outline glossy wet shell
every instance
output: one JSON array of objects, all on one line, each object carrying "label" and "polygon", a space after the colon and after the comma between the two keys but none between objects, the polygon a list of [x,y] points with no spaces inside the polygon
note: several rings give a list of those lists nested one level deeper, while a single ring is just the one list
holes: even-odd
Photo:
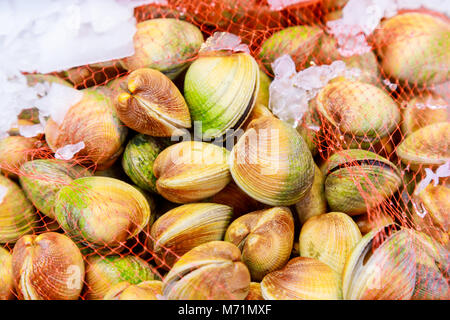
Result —
[{"label": "glossy wet shell", "polygon": [[314,258],[325,263],[333,269],[336,273],[341,274],[348,256],[361,238],[361,233],[356,223],[346,214],[338,212],[331,212],[322,215],[311,217],[302,227],[300,233],[299,242],[300,256]]},{"label": "glossy wet shell", "polygon": [[239,249],[231,243],[222,241],[212,241],[194,248],[184,255],[173,267],[166,276],[164,280],[163,291],[164,297],[170,300],[242,300],[246,298],[249,292],[250,284],[250,274],[245,264],[241,262],[241,254]]},{"label": "glossy wet shell", "polygon": [[184,84],[184,95],[189,107],[192,121],[201,121],[201,131],[203,139],[220,138],[230,129],[236,130],[241,127],[254,107],[259,90],[259,68],[254,58],[247,53],[235,53],[230,55],[204,56],[194,61],[187,71]]},{"label": "glossy wet shell", "polygon": [[16,244],[13,251],[12,258],[13,274],[16,288],[20,299],[29,300],[77,300],[82,290],[85,273],[85,268],[83,259],[79,249],[71,239],[64,235],[52,232],[37,235],[27,235],[21,238]]},{"label": "glossy wet shell", "polygon": [[286,207],[276,207],[274,208],[246,214],[234,220],[228,228],[224,239],[234,244],[241,250],[242,256],[242,261],[248,266],[253,281],[260,281],[267,274],[284,266],[289,259],[291,253],[294,240],[294,222],[291,211]]},{"label": "glossy wet shell", "polygon": [[128,75],[126,84],[117,96],[114,102],[118,116],[123,123],[137,132],[153,136],[168,137],[174,135],[181,135],[186,132],[183,129],[191,127],[191,119],[188,107],[182,95],[177,87],[167,76],[156,70],[148,68],[142,68],[134,71]]},{"label": "glossy wet shell", "polygon": [[228,226],[231,220],[233,208],[224,205],[211,203],[196,203],[192,204],[188,204],[177,207],[163,214],[153,225],[150,231],[149,236],[152,243],[152,250],[161,260],[156,260],[157,263],[169,268],[182,256],[190,250],[202,244],[212,241],[218,241],[223,239]]},{"label": "glossy wet shell", "polygon": [[76,179],[68,185],[60,189],[57,195],[55,210],[55,215],[62,228],[72,237],[93,248],[104,247],[111,249],[118,246],[126,240],[135,236],[146,226],[150,219],[150,207],[145,197],[139,190],[124,182],[113,178],[94,176]]},{"label": "glossy wet shell", "polygon": [[245,300],[264,300],[263,295],[262,297],[261,287],[260,283],[256,282],[251,282],[250,285],[250,289],[248,294]]},{"label": "glossy wet shell", "polygon": [[156,69],[164,73],[172,80],[185,69],[196,55],[203,41],[203,36],[200,30],[195,26],[187,22],[174,19],[151,19],[137,24],[137,31],[134,36],[133,40],[135,49],[135,54],[128,58],[124,59],[124,65],[130,71],[145,67]]},{"label": "glossy wet shell", "polygon": [[231,176],[228,167],[228,161],[229,153],[225,148],[212,144],[196,141],[185,141],[173,145],[167,148],[159,154],[154,163],[153,170],[154,174],[157,179],[156,184],[156,188],[161,195],[170,201],[177,203],[184,203],[195,202],[212,196],[221,191],[231,180]]},{"label": "glossy wet shell", "polygon": [[47,123],[45,129],[46,140],[51,149],[55,152],[59,149],[69,144],[76,144],[83,141],[86,147],[75,155],[86,161],[92,162],[96,164],[98,170],[106,169],[112,165],[120,155],[123,150],[122,144],[123,144],[127,133],[127,129],[120,121],[117,116],[110,98],[99,90],[91,89],[85,89],[81,101],[71,107],[67,112],[61,126],[51,119]]},{"label": "glossy wet shell", "polygon": [[14,284],[12,268],[12,257],[9,251],[1,247],[0,248],[0,300],[9,300],[14,298]]},{"label": "glossy wet shell", "polygon": [[318,260],[310,258],[298,257],[290,260],[285,267],[280,270],[274,271],[265,276],[261,283],[261,287],[262,295],[265,300],[336,300],[341,299],[340,277],[330,267]]},{"label": "glossy wet shell", "polygon": [[90,256],[87,261],[86,266],[86,285],[88,290],[87,297],[90,300],[100,300],[104,298],[106,293],[111,289],[111,287],[121,282],[125,281],[131,284],[138,284],[144,281],[155,280],[155,276],[149,264],[140,258],[133,256],[126,256],[122,257],[113,255],[104,257],[98,256]]},{"label": "glossy wet shell", "polygon": [[158,300],[158,297],[162,297],[162,282],[157,280],[151,280],[149,281],[144,281],[138,284],[133,285],[127,282],[121,282],[111,287],[111,288],[105,295],[103,300]]},{"label": "glossy wet shell", "polygon": [[450,160],[450,122],[439,123],[431,124],[414,132],[408,136],[398,145],[397,154],[405,165],[410,165],[411,169],[416,170],[420,169],[422,167],[432,167],[434,168],[443,164]]},{"label": "glossy wet shell", "polygon": [[16,183],[0,174],[0,190],[3,196],[0,202],[0,243],[16,242],[23,235],[31,233],[36,225],[38,218],[32,205],[28,200],[20,187]]},{"label": "glossy wet shell", "polygon": [[122,167],[125,172],[136,185],[145,190],[155,193],[157,193],[156,184],[156,178],[153,171],[153,165],[155,160],[161,151],[165,149],[170,144],[168,140],[153,137],[141,134],[136,134],[128,143],[123,154],[122,161]]},{"label": "glossy wet shell", "polygon": [[53,212],[54,208],[56,195],[60,188],[71,183],[74,179],[91,175],[91,173],[85,168],[72,163],[62,161],[55,159],[49,160],[44,159],[29,161],[23,164],[20,169],[21,170],[20,183],[27,197],[40,212],[53,219],[56,219]]},{"label": "glossy wet shell", "polygon": [[325,176],[325,194],[329,206],[332,211],[346,213],[352,216],[365,213],[368,209],[373,207],[381,203],[395,192],[400,186],[402,182],[400,172],[393,163],[378,155],[368,151],[356,149],[351,149],[338,152],[329,158],[322,169]]},{"label": "glossy wet shell", "polygon": [[5,138],[0,140],[0,167],[1,171],[14,178],[21,174],[20,171],[20,166],[27,161],[31,160],[33,154],[41,145],[38,139],[34,138],[28,138],[21,136],[9,136]]},{"label": "glossy wet shell", "polygon": [[314,162],[307,145],[296,130],[284,122],[273,117],[263,117],[252,122],[249,128],[232,149],[229,161],[231,174],[236,184],[251,197],[263,203],[274,206],[283,206],[295,204],[308,193],[313,183],[314,173]]},{"label": "glossy wet shell", "polygon": [[363,236],[371,231],[375,229],[377,230],[385,226],[391,225],[395,222],[392,217],[386,213],[374,212],[376,213],[367,214],[360,215],[356,217],[355,221],[360,231]]}]

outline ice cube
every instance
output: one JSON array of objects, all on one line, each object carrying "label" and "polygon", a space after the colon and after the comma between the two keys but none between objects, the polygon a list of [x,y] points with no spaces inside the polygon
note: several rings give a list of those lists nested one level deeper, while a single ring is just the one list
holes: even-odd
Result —
[{"label": "ice cube", "polygon": [[235,52],[242,52],[251,53],[247,45],[242,43],[240,37],[234,34],[226,32],[215,32],[213,35],[206,39],[206,41],[201,45],[200,52],[203,53],[224,50]]},{"label": "ice cube", "polygon": [[31,125],[20,125],[19,128],[19,133],[21,136],[29,138],[34,137],[42,133],[44,133],[44,128],[42,124],[40,122],[39,124]]},{"label": "ice cube", "polygon": [[64,160],[68,160],[72,159],[74,155],[86,147],[83,141],[80,142],[75,144],[69,144],[56,150],[55,154],[55,158],[57,159]]}]

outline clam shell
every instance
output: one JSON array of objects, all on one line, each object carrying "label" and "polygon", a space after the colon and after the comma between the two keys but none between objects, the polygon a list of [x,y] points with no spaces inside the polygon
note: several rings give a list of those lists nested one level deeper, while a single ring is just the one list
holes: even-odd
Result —
[{"label": "clam shell", "polygon": [[284,122],[273,117],[264,117],[253,121],[249,128],[232,149],[229,161],[231,174],[236,184],[251,197],[263,203],[274,206],[283,206],[295,204],[308,193],[313,183],[314,173],[314,164],[312,156],[306,144],[296,130]]},{"label": "clam shell", "polygon": [[134,285],[129,283],[125,281],[112,286],[110,290],[106,293],[103,300],[158,300],[158,296],[162,296],[162,282],[157,280],[148,280]]},{"label": "clam shell", "polygon": [[21,136],[9,136],[5,138],[0,140],[0,168],[2,172],[13,178],[17,178],[20,170],[20,166],[27,161],[31,160],[36,149],[40,147],[41,143],[38,139],[34,138],[29,138]]},{"label": "clam shell", "polygon": [[123,149],[122,145],[126,137],[127,129],[120,121],[117,117],[111,99],[105,94],[99,90],[91,89],[85,89],[83,92],[83,98],[76,104],[70,107],[65,116],[63,121],[60,126],[50,118],[47,122],[45,129],[46,140],[50,148],[55,152],[60,148],[70,144],[75,144],[83,141],[86,147],[80,151],[77,156],[96,165],[98,170],[106,169],[111,166],[120,155]]},{"label": "clam shell", "polygon": [[374,230],[365,235],[352,251],[345,264],[343,275],[343,295],[345,300],[406,300],[410,299],[414,291],[416,276],[416,254],[413,245],[413,238],[410,230],[405,229],[397,232],[390,236],[378,247],[374,248],[375,239],[381,230]]},{"label": "clam shell", "polygon": [[233,208],[221,204],[207,203],[194,203],[180,206],[169,211],[164,214],[152,225],[149,236],[152,243],[152,252],[158,256],[157,263],[162,265],[167,268],[171,268],[176,261],[188,251],[204,243],[215,241],[222,240],[225,234],[227,228],[231,220]]},{"label": "clam shell", "polygon": [[16,183],[0,174],[0,191],[5,192],[0,203],[0,243],[16,242],[21,236],[32,232],[37,223],[37,216],[32,205],[28,200],[20,187]]},{"label": "clam shell", "polygon": [[133,56],[123,59],[123,65],[130,71],[146,67],[158,70],[167,75],[170,79],[174,79],[188,66],[190,61],[195,57],[203,41],[203,36],[200,30],[195,26],[187,22],[175,19],[152,19],[141,22],[136,25],[137,30],[133,38],[135,52]]},{"label": "clam shell", "polygon": [[63,229],[73,238],[93,248],[105,247],[111,249],[120,246],[122,242],[135,236],[149,223],[151,213],[148,202],[141,192],[129,184],[113,178],[93,176],[76,179],[68,185],[61,188],[57,195],[54,212],[57,220]]},{"label": "clam shell", "polygon": [[311,258],[301,257],[297,257],[290,260],[284,268],[280,270],[274,271],[265,276],[261,283],[261,287],[262,295],[265,300],[336,300],[341,299],[342,294],[340,284],[340,279],[337,273],[333,271],[330,267],[318,260]]},{"label": "clam shell", "polygon": [[50,160],[44,159],[25,162],[21,167],[20,183],[27,197],[34,205],[38,210],[50,218],[55,219],[53,211],[54,209],[56,195],[60,188],[71,183],[74,179],[91,175],[87,169],[72,163],[62,161],[54,159]]},{"label": "clam shell", "polygon": [[169,146],[169,141],[141,134],[136,134],[128,143],[123,154],[122,161],[122,167],[125,172],[136,185],[145,190],[155,193],[157,193],[156,184],[156,178],[153,171],[153,164],[160,152]]},{"label": "clam shell", "polygon": [[315,163],[314,165],[314,178],[312,186],[309,192],[305,196],[305,197],[295,204],[296,211],[299,218],[300,223],[303,224],[311,217],[326,213],[327,209],[327,201],[325,197],[324,189],[324,185],[325,179],[323,174],[319,168]]},{"label": "clam shell", "polygon": [[148,68],[141,68],[130,73],[127,78],[126,86],[122,87],[127,91],[120,91],[115,100],[115,108],[120,119],[126,125],[136,131],[145,134],[153,136],[169,137],[173,135],[182,135],[186,132],[183,129],[191,127],[191,120],[188,107],[183,97],[177,87],[169,78],[159,71]]},{"label": "clam shell", "polygon": [[173,145],[167,148],[159,154],[154,163],[153,168],[154,175],[157,179],[156,184],[156,188],[161,195],[170,201],[177,203],[182,203],[195,202],[209,197],[221,191],[231,180],[231,176],[228,167],[228,158],[229,152],[224,148],[212,144],[196,141],[184,141]]},{"label": "clam shell", "polygon": [[358,81],[344,79],[340,79],[329,83],[318,93],[316,100],[317,110],[337,131],[338,136],[343,134],[344,140],[344,144],[354,148],[359,147],[365,149],[392,133],[397,127],[400,120],[400,112],[398,107],[394,100],[385,92],[376,86]]},{"label": "clam shell", "polygon": [[170,300],[241,300],[245,299],[248,294],[250,286],[250,274],[245,264],[241,262],[241,255],[239,249],[231,243],[222,241],[212,241],[196,247],[188,252],[180,258],[166,276],[164,280],[163,291],[164,296]]},{"label": "clam shell", "polygon": [[228,228],[226,232],[224,240],[233,243],[241,250],[242,260],[247,266],[253,280],[260,281],[267,274],[284,266],[289,259],[292,249],[294,238],[294,222],[291,211],[286,207],[275,207],[273,208],[254,212],[246,214],[234,220]]},{"label": "clam shell", "polygon": [[450,24],[449,22],[434,15],[424,13],[412,12],[397,15],[382,22],[380,28],[377,29],[373,36],[374,45],[381,59],[381,66],[385,73],[391,77],[413,84],[428,85],[444,82],[449,79],[450,51]]},{"label": "clam shell", "polygon": [[187,71],[184,84],[184,94],[189,107],[192,120],[201,122],[202,139],[207,140],[214,138],[221,140],[228,130],[236,130],[241,127],[254,107],[259,90],[259,68],[254,58],[246,53],[234,53],[230,55],[204,56],[194,61]]},{"label": "clam shell", "polygon": [[9,300],[14,298],[14,284],[12,266],[12,257],[8,250],[4,249],[5,248],[0,247],[0,300]]},{"label": "clam shell", "polygon": [[140,258],[135,256],[126,256],[122,257],[114,255],[104,257],[95,255],[90,257],[87,259],[86,270],[86,285],[88,289],[87,296],[88,300],[102,300],[112,287],[117,284],[125,281],[133,285],[138,284],[144,281],[154,280],[155,276],[149,264]]},{"label": "clam shell", "polygon": [[389,215],[385,213],[380,213],[376,213],[366,214],[361,215],[357,216],[355,221],[360,231],[363,236],[368,233],[372,230],[376,229],[377,230],[385,226],[393,224],[394,222],[393,218]]},{"label": "clam shell", "polygon": [[263,295],[262,297],[261,287],[260,283],[256,282],[251,282],[249,292],[245,300],[264,300]]},{"label": "clam shell", "polygon": [[361,238],[361,233],[357,225],[348,215],[338,212],[331,212],[309,218],[302,227],[300,233],[299,242],[300,256],[314,258],[330,266],[336,273],[341,274],[348,256]]},{"label": "clam shell", "polygon": [[396,167],[393,163],[382,157],[369,151],[356,149],[351,149],[338,152],[330,157],[322,169],[325,176],[325,195],[329,206],[332,211],[346,213],[352,216],[365,213],[369,209],[381,204],[387,198],[397,191],[402,182],[400,171]]},{"label": "clam shell", "polygon": [[85,273],[85,268],[83,259],[79,249],[71,239],[64,235],[52,232],[48,232],[38,235],[27,235],[21,238],[16,244],[13,251],[12,258],[13,275],[18,294],[20,299],[29,300],[77,300],[82,290]]},{"label": "clam shell", "polygon": [[442,122],[440,123],[434,123],[417,130],[405,138],[398,146],[396,151],[398,156],[404,164],[409,165],[412,170],[417,170],[423,167],[436,167],[450,161],[450,122]]},{"label": "clam shell", "polygon": [[323,3],[324,7],[329,10],[331,9],[342,8],[347,4],[348,0],[324,0]]}]

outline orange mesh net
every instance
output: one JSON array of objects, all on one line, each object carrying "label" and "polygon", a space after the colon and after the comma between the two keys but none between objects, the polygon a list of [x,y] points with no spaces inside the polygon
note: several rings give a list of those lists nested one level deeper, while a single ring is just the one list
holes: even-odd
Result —
[{"label": "orange mesh net", "polygon": [[[0,148],[1,169],[11,182],[0,182],[12,190],[4,198],[10,210],[21,211],[12,223],[7,214],[0,213],[1,236],[11,231],[14,235],[10,240],[2,240],[1,245],[12,253],[18,239],[25,234],[36,235],[55,232],[67,235],[76,243],[83,256],[85,272],[74,271],[63,278],[73,282],[72,290],[81,289],[80,299],[101,299],[111,287],[123,281],[135,284],[150,280],[165,280],[181,296],[188,294],[180,289],[184,278],[190,278],[189,290],[202,293],[202,298],[242,299],[236,284],[223,281],[223,274],[239,278],[227,268],[203,272],[201,281],[195,281],[195,272],[201,269],[200,257],[192,256],[192,266],[178,266],[177,273],[167,280],[167,275],[190,245],[189,230],[163,243],[158,232],[173,226],[169,218],[159,231],[150,230],[155,221],[169,211],[180,206],[167,200],[138,178],[132,179],[125,173],[122,154],[129,141],[139,133],[119,122],[105,99],[118,99],[117,94],[129,72],[126,66],[147,63],[136,58],[132,61],[126,59],[77,67],[53,75],[69,82],[77,89],[96,90],[89,116],[80,109],[71,112],[74,123],[63,128],[47,123],[46,133],[33,138],[23,138],[13,129]],[[329,165],[324,174],[335,179],[343,179],[357,190],[359,205],[365,208],[350,214],[364,235],[371,229],[389,225],[376,234],[370,243],[371,251],[363,256],[365,263],[371,259],[376,262],[376,272],[381,279],[368,279],[347,269],[355,287],[365,282],[378,281],[358,296],[344,288],[344,298],[419,299],[448,299],[448,229],[449,199],[448,176],[442,175],[429,184],[421,193],[417,192],[419,184],[449,160],[449,145],[448,108],[428,111],[416,107],[407,124],[404,115],[414,99],[423,104],[432,97],[434,104],[448,104],[448,87],[443,89],[443,100],[432,92],[436,85],[418,81],[405,81],[390,77],[380,65],[382,55],[392,39],[399,42],[398,35],[389,34],[381,44],[369,38],[374,55],[362,55],[354,65],[373,71],[366,80],[381,90],[398,105],[401,118],[392,129],[384,122],[378,131],[345,131],[366,124],[376,126],[381,109],[363,115],[364,105],[372,105],[378,101],[363,84],[350,90],[359,90],[360,108],[354,115],[349,110],[330,107],[353,103],[333,91],[329,92],[330,106],[321,106],[330,113],[319,112],[301,123],[297,129],[313,145],[314,161],[323,169],[332,155],[350,148],[368,150],[382,157],[360,158],[344,153],[334,166]],[[330,42],[331,49],[325,47],[326,22],[339,18],[346,1],[302,1],[275,12],[265,0],[219,0],[213,1],[169,0],[167,5],[146,5],[134,9],[137,23],[159,18],[171,18],[188,22],[199,28],[205,40],[216,32],[228,32],[239,36],[267,76],[274,77],[274,73],[261,54],[261,46],[274,34],[288,27],[303,25],[318,26],[322,31],[311,47],[293,53],[297,71],[316,65],[328,64],[340,58],[332,55],[337,43]],[[226,226],[241,215],[268,207],[241,191],[233,181],[222,191],[206,199],[210,202],[232,206],[236,211],[228,217],[226,213],[216,219],[225,219]],[[83,134],[93,136],[100,130],[107,135],[95,138],[74,159],[67,161],[55,159],[54,147],[78,142]],[[69,297],[69,293],[49,294],[32,275],[19,289],[15,287],[9,297],[26,298],[22,291],[28,291],[28,298],[36,296],[53,299]],[[399,145],[408,139],[410,145],[430,153],[434,166],[426,166],[425,161],[409,166],[399,157]],[[137,199],[128,195],[127,186],[95,185],[90,176],[112,177],[141,188]],[[155,64],[170,60],[172,64],[182,66],[198,59],[197,54],[174,54],[162,52]],[[375,253],[399,229],[421,231],[402,243],[390,242],[384,246],[384,255]],[[448,123],[424,138],[409,135],[412,128],[420,128],[431,121]],[[302,224],[291,206],[295,223],[295,234],[291,257],[299,256],[298,239]],[[140,140],[140,144],[155,143],[161,151],[174,143],[162,138]],[[30,123],[39,123],[39,118],[32,108],[23,112],[19,118]],[[97,221],[79,222],[85,207],[98,213]],[[173,80],[182,93],[186,68],[181,67]],[[144,161],[157,156],[148,152],[135,156]],[[87,116],[96,119],[92,125],[80,127]],[[49,161],[40,165],[24,167],[23,163],[33,161]],[[58,194],[60,208],[55,209],[55,196],[63,187],[66,193]],[[443,61],[441,68],[448,79],[448,61]],[[418,9],[446,20],[441,14]],[[135,46],[145,46],[135,37]],[[408,157],[408,150],[401,150],[403,157]],[[118,126],[103,125],[110,120]],[[14,193],[25,193],[12,200]],[[65,216],[55,221],[57,214]],[[327,212],[332,211],[329,200]],[[15,230],[7,229],[8,222]],[[175,46],[180,39],[173,39]]]}]

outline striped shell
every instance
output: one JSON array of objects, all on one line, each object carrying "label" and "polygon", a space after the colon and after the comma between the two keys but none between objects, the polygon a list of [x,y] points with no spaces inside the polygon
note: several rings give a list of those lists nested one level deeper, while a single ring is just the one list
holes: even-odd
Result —
[{"label": "striped shell", "polygon": [[38,235],[27,235],[21,238],[16,244],[13,251],[12,258],[13,274],[16,288],[20,299],[29,300],[77,300],[82,290],[85,273],[85,268],[83,259],[79,249],[71,239],[62,234],[52,232],[48,232]]},{"label": "striped shell", "polygon": [[411,169],[416,170],[423,166],[424,167],[436,167],[450,161],[450,122],[442,122],[440,123],[434,123],[417,130],[405,138],[398,146],[396,151],[398,156],[404,164],[408,165],[409,163]]},{"label": "striped shell", "polygon": [[236,184],[251,197],[263,203],[274,206],[283,206],[295,204],[307,194],[312,186],[314,175],[314,162],[311,154],[306,144],[297,131],[286,123],[273,117],[264,117],[253,121],[249,128],[232,149],[229,161],[231,174]]},{"label": "striped shell", "polygon": [[88,289],[87,294],[87,298],[90,300],[102,300],[108,292],[115,285],[121,282],[125,281],[131,284],[138,284],[144,281],[151,280],[155,280],[155,275],[147,262],[136,256],[125,256],[123,257],[114,255],[104,257],[95,255],[88,258],[86,265],[86,285]]},{"label": "striped shell", "polygon": [[363,237],[353,250],[346,262],[343,273],[343,295],[346,300],[409,300],[414,292],[416,273],[416,257],[415,250],[413,246],[413,238],[409,229],[401,230],[387,237],[381,245],[377,247],[373,246],[379,241],[380,229],[369,232]]},{"label": "striped shell", "polygon": [[230,55],[204,56],[194,61],[187,71],[184,84],[184,93],[193,122],[201,122],[201,133],[204,140],[215,138],[220,139],[230,130],[237,130],[243,125],[253,108],[259,91],[259,68],[254,58],[247,53],[235,53]]},{"label": "striped shell", "polygon": [[207,203],[194,203],[180,206],[169,211],[164,214],[152,225],[149,235],[152,245],[152,252],[158,256],[157,263],[169,268],[182,256],[190,250],[204,243],[215,241],[222,240],[225,234],[227,228],[231,220],[233,208],[221,204]]},{"label": "striped shell", "polygon": [[91,89],[86,89],[81,91],[83,92],[83,98],[76,104],[70,107],[65,116],[63,122],[59,125],[51,119],[47,122],[45,129],[46,140],[50,148],[55,152],[59,149],[69,144],[76,144],[84,141],[85,147],[76,155],[84,161],[88,161],[96,164],[98,170],[106,169],[112,165],[120,155],[123,149],[122,144],[124,143],[127,132],[127,128],[118,119],[113,107],[113,104],[109,96],[99,90]]},{"label": "striped shell", "polygon": [[284,266],[289,259],[291,253],[294,240],[294,222],[291,211],[286,207],[276,207],[246,214],[234,220],[228,228],[225,235],[225,241],[231,242],[241,250],[242,260],[247,266],[251,274],[252,280],[259,281],[267,274]]},{"label": "striped shell", "polygon": [[285,267],[280,270],[274,271],[265,276],[261,283],[261,287],[262,295],[265,300],[336,300],[341,299],[341,294],[340,279],[337,273],[333,271],[330,267],[318,260],[311,258],[297,257],[290,260]]},{"label": "striped shell", "polygon": [[195,202],[210,197],[222,190],[231,180],[231,176],[228,167],[228,158],[229,152],[224,148],[212,144],[196,141],[185,141],[173,145],[167,148],[159,154],[154,163],[153,170],[154,174],[157,179],[156,184],[156,188],[161,195],[170,201],[177,203],[182,203]]},{"label": "striped shell", "polygon": [[21,167],[20,183],[27,197],[34,205],[38,210],[50,218],[55,219],[54,212],[55,199],[58,191],[63,187],[71,183],[74,179],[91,175],[88,170],[75,164],[54,159],[43,159],[25,162]]},{"label": "striped shell", "polygon": [[369,151],[354,149],[340,151],[331,156],[325,164],[322,170],[325,176],[325,194],[329,206],[332,211],[346,213],[352,216],[365,213],[368,209],[380,204],[397,191],[402,182],[400,172],[393,163],[382,157]]},{"label": "striped shell", "polygon": [[12,256],[9,251],[0,246],[0,300],[9,300],[14,298],[14,284],[12,268]]},{"label": "striped shell", "polygon": [[120,246],[124,241],[137,235],[149,222],[151,213],[149,205],[145,197],[139,190],[128,184],[114,178],[94,176],[76,179],[68,185],[61,188],[57,195],[56,203],[54,212],[58,222],[65,231],[72,237],[93,248],[105,247],[111,249]]},{"label": "striped shell", "polygon": [[158,296],[162,296],[162,282],[157,280],[151,280],[147,281],[144,281],[138,284],[131,284],[125,281],[112,286],[110,290],[106,293],[103,300],[158,300]]},{"label": "striped shell", "polygon": [[37,222],[37,216],[32,205],[28,200],[20,187],[16,183],[0,174],[0,191],[2,195],[0,203],[0,243],[16,242],[23,235],[31,233]]},{"label": "striped shell", "polygon": [[166,276],[164,280],[163,291],[164,297],[170,300],[241,300],[245,299],[249,292],[250,284],[250,274],[245,264],[241,262],[241,255],[239,249],[231,243],[222,241],[212,241],[196,247],[188,252],[180,258]]},{"label": "striped shell", "polygon": [[183,97],[177,87],[167,76],[156,70],[148,68],[142,68],[136,70],[129,74],[121,92],[115,100],[115,108],[120,119],[126,125],[136,131],[147,135],[164,137],[179,136],[185,133],[185,129],[191,127],[191,119],[188,107]]},{"label": "striped shell", "polygon": [[36,149],[40,147],[42,143],[38,139],[34,138],[29,138],[21,136],[9,136],[0,140],[0,168],[2,172],[13,178],[16,178],[21,175],[20,170],[20,166],[27,161],[31,160]]},{"label": "striped shell", "polygon": [[328,265],[337,273],[341,275],[346,261],[351,252],[361,238],[361,233],[356,223],[346,214],[338,212],[332,212],[309,218],[303,225],[300,232],[299,242],[300,256],[314,258]]}]

